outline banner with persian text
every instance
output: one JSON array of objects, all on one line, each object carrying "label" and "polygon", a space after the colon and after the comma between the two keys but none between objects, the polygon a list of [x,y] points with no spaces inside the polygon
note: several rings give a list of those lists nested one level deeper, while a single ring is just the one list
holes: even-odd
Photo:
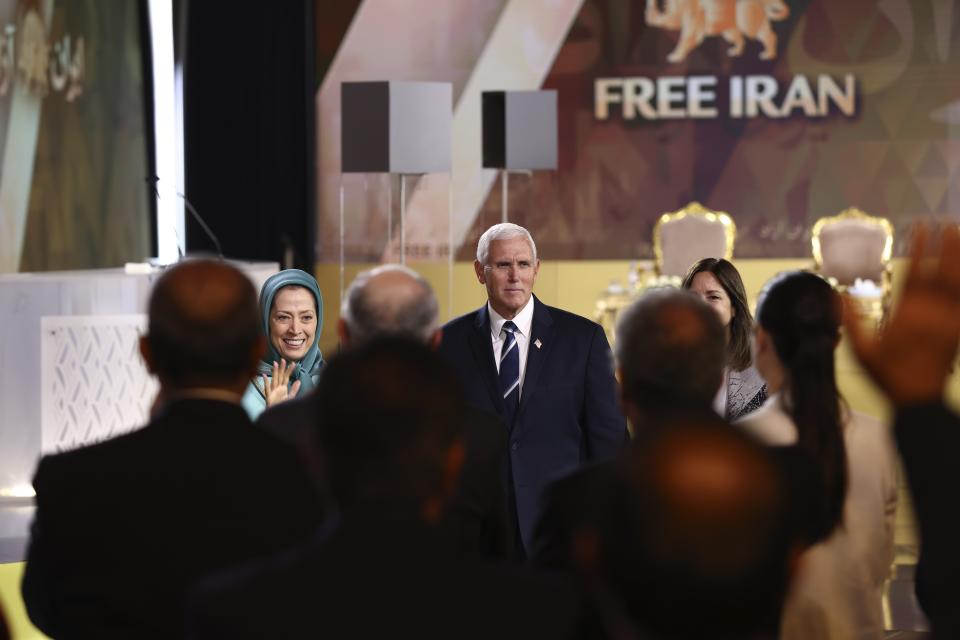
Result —
[{"label": "banner with persian text", "polygon": [[[652,257],[652,227],[660,215],[695,201],[730,214],[737,224],[736,258],[810,256],[810,229],[816,220],[852,206],[892,220],[901,250],[910,223],[922,216],[957,216],[960,211],[960,7],[953,2],[884,0],[585,0],[543,86],[559,92],[559,170],[509,178],[509,218],[532,229],[544,257],[610,259]],[[493,188],[466,238],[476,238],[483,228],[501,219],[501,192]],[[469,256],[469,243],[461,249],[461,258]]]}]

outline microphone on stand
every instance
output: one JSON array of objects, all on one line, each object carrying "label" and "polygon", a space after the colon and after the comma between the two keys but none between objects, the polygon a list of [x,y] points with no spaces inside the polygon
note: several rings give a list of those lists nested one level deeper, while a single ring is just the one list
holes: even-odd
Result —
[{"label": "microphone on stand", "polygon": [[[225,260],[220,241],[183,193],[177,192],[177,196],[183,199],[187,210],[191,215],[214,245],[218,259]],[[159,178],[156,174],[146,177],[147,182],[152,184],[153,191],[158,200],[161,198],[157,185]],[[178,261],[184,259],[184,251],[180,248],[179,236],[177,236]],[[176,230],[174,227],[174,233],[176,236]]]},{"label": "microphone on stand", "polygon": [[184,194],[177,192],[177,195],[182,198],[188,211],[191,213],[195,220],[201,227],[208,237],[214,244],[219,259],[224,260],[221,244],[216,236],[190,202]]}]

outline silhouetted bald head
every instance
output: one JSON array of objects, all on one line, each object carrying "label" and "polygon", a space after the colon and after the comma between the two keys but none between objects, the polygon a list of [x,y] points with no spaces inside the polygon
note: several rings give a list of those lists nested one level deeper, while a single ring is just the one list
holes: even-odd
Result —
[{"label": "silhouetted bald head", "polygon": [[196,260],[178,264],[168,269],[157,281],[151,294],[148,310],[149,329],[146,341],[149,347],[151,364],[162,383],[178,387],[219,386],[223,383],[231,383],[248,376],[263,347],[256,291],[250,281],[241,271],[221,261]]},{"label": "silhouetted bald head", "polygon": [[716,417],[706,414],[702,417],[675,420],[638,443],[621,469],[620,486],[613,493],[610,511],[600,530],[601,571],[608,586],[619,596],[628,615],[638,626],[664,638],[746,638],[757,632],[776,630],[790,575],[790,556],[795,540],[788,483],[769,450]]},{"label": "silhouetted bald head", "polygon": [[399,511],[417,509],[432,496],[441,493],[447,454],[462,436],[464,403],[462,390],[457,377],[443,358],[423,343],[404,336],[383,336],[340,353],[327,364],[318,386],[318,404],[321,418],[315,422],[316,441],[324,459],[327,479],[342,511],[368,508]]},{"label": "silhouetted bald head", "polygon": [[438,304],[430,284],[413,270],[399,264],[388,264],[360,273],[349,286],[342,306],[341,315],[346,325],[351,346],[356,346],[382,335],[401,335],[427,342],[438,328]]},{"label": "silhouetted bald head", "polygon": [[621,313],[616,330],[615,353],[621,377],[623,397],[643,412],[657,412],[675,407],[709,407],[722,383],[725,358],[725,331],[715,312],[694,294],[680,289],[662,288],[648,292]]}]

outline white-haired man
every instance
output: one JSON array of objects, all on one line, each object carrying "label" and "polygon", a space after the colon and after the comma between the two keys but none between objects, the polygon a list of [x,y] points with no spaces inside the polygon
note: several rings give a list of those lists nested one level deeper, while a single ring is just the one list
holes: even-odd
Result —
[{"label": "white-haired man", "polygon": [[610,458],[623,448],[628,439],[624,418],[619,409],[609,345],[601,326],[584,318],[543,304],[531,293],[540,267],[533,238],[525,228],[505,222],[491,227],[479,239],[475,269],[478,281],[486,287],[488,300],[482,308],[449,322],[444,328],[441,352],[457,369],[466,388],[468,402],[479,409],[502,417],[510,436],[507,470],[520,544],[520,555],[529,549],[543,491],[553,480],[576,469],[583,462]]}]

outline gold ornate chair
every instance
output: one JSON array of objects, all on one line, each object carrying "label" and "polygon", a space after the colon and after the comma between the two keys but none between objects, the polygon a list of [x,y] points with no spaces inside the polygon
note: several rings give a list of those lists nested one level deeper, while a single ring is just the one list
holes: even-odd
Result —
[{"label": "gold ornate chair", "polygon": [[611,347],[615,341],[615,329],[619,313],[643,294],[647,289],[655,287],[680,287],[682,283],[681,277],[677,276],[670,277],[657,275],[653,269],[653,264],[649,261],[631,263],[627,276],[625,286],[618,280],[613,280],[607,288],[600,295],[595,304],[593,318],[603,327]]},{"label": "gold ornate chair", "polygon": [[727,213],[707,209],[696,201],[677,211],[663,214],[654,227],[653,236],[656,270],[659,275],[669,277],[683,277],[690,266],[702,258],[711,257],[722,257],[731,261],[736,235],[736,225]]},{"label": "gold ornate chair", "polygon": [[[815,223],[812,230],[812,251],[816,270],[843,291],[848,291],[856,296],[858,292],[855,287],[857,280],[872,282],[876,292],[875,301],[867,311],[879,321],[888,305],[891,291],[891,263],[894,235],[893,227],[887,218],[871,216],[856,208],[848,208],[836,215],[822,218]],[[866,291],[865,298],[871,298],[870,291]],[[865,288],[871,288],[868,283]]]}]

